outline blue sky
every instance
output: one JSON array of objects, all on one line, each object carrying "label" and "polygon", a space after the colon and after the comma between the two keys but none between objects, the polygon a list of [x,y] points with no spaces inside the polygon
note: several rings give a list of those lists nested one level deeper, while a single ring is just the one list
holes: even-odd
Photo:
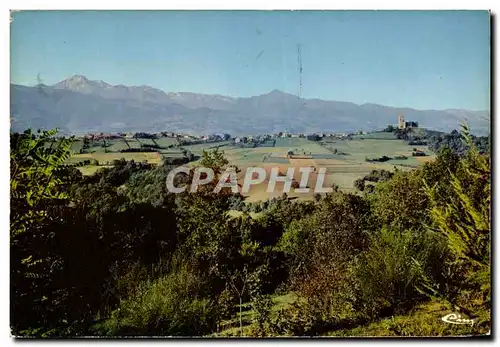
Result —
[{"label": "blue sky", "polygon": [[11,83],[36,85],[38,73],[45,84],[53,84],[74,74],[82,74],[91,79],[103,80],[111,84],[148,85],[167,91],[184,91],[237,96],[249,96],[263,94],[276,89],[297,95],[299,88],[297,44],[302,44],[303,97],[409,107],[424,109],[464,108],[474,110],[489,110],[490,63],[490,40],[489,13],[485,11],[398,11],[317,11],[259,11],[224,12],[208,11],[85,11],[15,12],[11,26]]}]

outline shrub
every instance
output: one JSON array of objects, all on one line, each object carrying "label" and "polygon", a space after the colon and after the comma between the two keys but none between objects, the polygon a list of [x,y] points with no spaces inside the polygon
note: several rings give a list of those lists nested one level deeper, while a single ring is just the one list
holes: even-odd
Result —
[{"label": "shrub", "polygon": [[354,307],[361,313],[371,318],[377,317],[388,313],[388,311],[401,302],[408,300],[412,295],[413,284],[416,279],[417,274],[409,252],[410,238],[408,233],[403,234],[386,229],[382,229],[379,233],[372,237],[369,250],[363,253],[353,266],[356,298]]},{"label": "shrub", "polygon": [[424,152],[420,151],[414,151],[413,153],[412,151],[412,156],[426,156],[428,155]]},{"label": "shrub", "polygon": [[425,193],[422,188],[422,173],[418,171],[406,172],[397,170],[389,181],[378,183],[376,189],[369,199],[373,209],[373,214],[376,215],[381,224],[397,228],[398,230],[402,230],[422,228],[424,223],[428,221],[428,216],[427,212],[428,204],[428,200]]},{"label": "shrub", "polygon": [[374,158],[370,159],[371,158],[366,158],[365,161],[370,162],[385,162],[391,160],[392,158],[385,155],[382,155],[384,156],[378,158]]},{"label": "shrub", "polygon": [[446,236],[449,248],[454,256],[453,276],[463,279],[455,282],[456,288],[456,295],[448,299],[465,311],[481,316],[481,321],[490,322],[491,298],[491,192],[491,173],[490,160],[487,156],[481,155],[474,143],[467,126],[463,125],[462,135],[469,150],[458,164],[459,169],[456,173],[450,172],[451,190],[448,190],[447,199],[442,199],[438,186],[426,182],[426,193],[430,201],[431,227]]},{"label": "shrub", "polygon": [[252,306],[254,313],[253,324],[253,328],[252,335],[264,337],[268,335],[270,329],[271,315],[271,311],[273,304],[271,299],[269,295],[257,295],[252,302]]},{"label": "shrub", "polygon": [[417,145],[425,146],[427,145],[427,141],[423,140],[412,140],[408,142],[408,145],[415,145],[419,146]]},{"label": "shrub", "polygon": [[362,315],[368,318],[373,318],[387,315],[399,310],[411,307],[417,300],[422,299],[421,288],[425,286],[427,282],[442,282],[445,262],[447,255],[446,244],[441,235],[426,232],[416,233],[409,231],[402,232],[395,229],[383,228],[379,231],[371,235],[369,248],[360,255],[353,264],[351,268],[354,285],[355,298],[353,307]]},{"label": "shrub", "polygon": [[391,133],[395,131],[397,128],[392,125],[388,125],[385,129],[381,130],[384,132],[388,132]]},{"label": "shrub", "polygon": [[297,303],[288,308],[279,310],[271,321],[269,335],[274,336],[311,336],[315,334],[315,328],[318,323],[319,319],[316,315],[311,313],[307,304]]},{"label": "shrub", "polygon": [[338,325],[339,319],[335,317],[326,318],[322,314],[315,306],[302,299],[299,299],[285,308],[278,311],[271,317],[268,327],[267,336],[316,336],[324,334],[327,331]]},{"label": "shrub", "polygon": [[373,170],[367,175],[364,178],[365,181],[376,182],[384,182],[389,180],[392,178],[393,174],[392,172],[382,169],[383,170]]},{"label": "shrub", "polygon": [[279,241],[278,246],[279,250],[289,255],[293,256],[297,256],[300,250],[305,246],[308,235],[309,237],[311,218],[307,217],[299,220],[293,220],[287,228],[281,237]]},{"label": "shrub", "polygon": [[251,205],[250,210],[251,212],[258,213],[262,211],[261,206],[259,202],[256,202]]},{"label": "shrub", "polygon": [[357,190],[362,191],[364,191],[365,187],[365,179],[363,178],[359,178],[361,179],[356,179],[354,182],[354,186]]},{"label": "shrub", "polygon": [[118,309],[112,312],[111,318],[95,327],[101,334],[114,336],[119,335],[188,336],[195,335],[200,336],[215,330],[217,312],[211,300],[199,296],[201,285],[199,278],[185,267],[182,267],[157,280],[144,282],[140,285],[136,295],[121,301]]},{"label": "shrub", "polygon": [[365,230],[371,225],[367,203],[360,197],[352,194],[337,192],[332,195],[327,194],[317,206],[317,210],[310,216],[291,223],[284,234],[280,241],[281,250],[289,257],[290,284],[292,289],[304,300],[310,313],[314,317],[315,324],[319,322],[329,322],[346,309],[351,290],[348,286],[349,281],[346,270],[347,266],[366,245]]},{"label": "shrub", "polygon": [[238,304],[238,299],[236,295],[230,286],[226,283],[226,288],[221,292],[217,299],[217,304],[220,316],[222,319],[229,318],[235,311]]}]

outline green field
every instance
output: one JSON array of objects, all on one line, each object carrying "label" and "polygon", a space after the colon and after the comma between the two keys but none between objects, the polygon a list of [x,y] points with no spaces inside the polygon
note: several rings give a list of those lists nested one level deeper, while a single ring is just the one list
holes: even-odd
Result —
[{"label": "green field", "polygon": [[416,158],[411,156],[413,148],[416,148],[425,152],[431,154],[427,148],[427,146],[409,146],[405,141],[401,140],[366,139],[362,140],[339,140],[334,142],[330,142],[324,145],[333,150],[336,148],[340,152],[348,153],[343,159],[348,162],[356,162],[354,163],[364,162],[366,158],[374,158],[384,156],[394,157],[400,155],[404,155],[409,158],[406,160],[392,160],[388,162],[392,165],[399,164],[405,164],[418,166],[419,162]]},{"label": "green field", "polygon": [[[335,140],[328,140],[320,143],[301,138],[292,138],[278,139],[275,147],[246,148],[244,149],[228,147],[224,149],[227,156],[231,162],[243,169],[252,165],[268,167],[275,165],[281,168],[295,167],[297,173],[300,166],[313,166],[317,168],[325,167],[327,174],[324,186],[338,185],[342,190],[354,192],[355,189],[353,185],[355,180],[369,174],[374,169],[382,169],[394,171],[395,166],[404,171],[421,165],[426,161],[435,158],[426,146],[409,146],[405,141],[387,137],[388,133],[378,133],[379,137],[375,134],[371,134],[373,139]],[[271,197],[265,193],[264,188],[248,195],[248,201],[256,201]],[[386,162],[366,162],[367,158],[378,158],[384,156],[392,157],[405,155],[407,159],[393,159]],[[425,152],[430,156],[422,157],[412,157],[413,147]],[[289,150],[301,158],[310,155],[311,159],[290,159],[286,157]],[[299,194],[295,197],[301,199],[309,199],[313,197],[313,192],[306,194]],[[294,197],[293,191],[289,196]]]},{"label": "green field", "polygon": [[366,139],[390,140],[397,140],[397,137],[391,132],[373,132],[375,133],[362,134],[353,136],[353,139],[357,140]]},{"label": "green field", "polygon": [[187,150],[188,150],[197,155],[201,155],[204,149],[205,150],[219,148],[224,149],[229,146],[231,142],[229,141],[221,141],[223,142],[211,143],[206,143],[190,145],[184,145],[181,147]]},{"label": "green field", "polygon": [[[160,164],[162,156],[171,157],[183,157],[182,149],[186,150],[198,156],[202,155],[203,150],[218,148],[224,152],[230,163],[242,169],[238,180],[243,179],[246,168],[252,166],[260,166],[269,169],[276,166],[285,171],[290,167],[294,167],[297,175],[299,167],[308,166],[318,168],[326,168],[327,175],[325,181],[324,186],[338,185],[344,191],[355,191],[353,184],[356,179],[363,177],[375,169],[383,169],[393,171],[395,167],[405,170],[417,167],[434,158],[433,154],[424,146],[409,146],[404,140],[397,140],[392,133],[374,133],[365,135],[356,135],[353,140],[328,138],[317,142],[308,140],[304,138],[278,138],[274,147],[267,147],[244,148],[233,145],[230,141],[187,145],[181,147],[167,148],[167,146],[179,144],[177,138],[162,138],[154,141],[163,148],[155,152],[135,152],[121,153],[120,150],[128,148],[139,148],[143,145],[154,145],[153,139],[120,139],[107,141],[108,146],[105,154],[105,148],[101,146],[102,142],[95,141],[94,146],[90,148],[91,153],[79,154],[83,141],[76,141],[72,147],[75,154],[69,159],[67,163],[75,163],[90,159],[94,159],[104,166],[112,164],[113,160],[122,158],[142,162],[146,161],[153,164]],[[266,193],[267,180],[259,187],[255,187],[248,195],[248,201],[257,201],[280,195],[279,192],[273,195]],[[392,158],[396,156],[406,156],[407,160],[393,159],[386,162],[367,162],[366,159],[378,158],[385,155]],[[92,174],[101,167],[93,165],[79,168],[85,174]],[[291,192],[289,196],[301,199],[311,199],[314,194],[311,188],[311,193],[303,194],[295,194]],[[425,152],[429,155],[425,157],[412,157],[413,147]],[[288,158],[288,152],[293,152],[295,157]],[[196,165],[195,161],[189,165]],[[295,177],[300,180],[300,175]]]}]

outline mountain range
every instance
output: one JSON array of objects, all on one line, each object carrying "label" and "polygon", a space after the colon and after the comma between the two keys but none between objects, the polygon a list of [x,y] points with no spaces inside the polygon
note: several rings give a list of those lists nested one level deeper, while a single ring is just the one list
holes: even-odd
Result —
[{"label": "mountain range", "polygon": [[489,111],[473,111],[458,109],[436,110],[421,110],[393,107],[367,103],[360,105],[348,102],[313,99],[300,99],[296,96],[277,90],[261,95],[249,97],[235,97],[183,92],[166,92],[146,85],[138,86],[112,85],[103,81],[90,80],[84,76],[76,75],[50,86],[40,84],[36,86],[26,86],[11,84],[11,131],[22,131],[27,128],[59,128],[62,134],[80,134],[88,132],[146,132],[169,131],[197,134],[206,134],[226,132],[235,135],[248,135],[283,131],[308,133],[317,132],[347,132],[359,130],[375,130],[397,122],[397,117],[402,114],[407,121],[417,121],[421,127],[448,132],[459,127],[460,121],[467,119],[473,133],[483,135],[489,132]]}]

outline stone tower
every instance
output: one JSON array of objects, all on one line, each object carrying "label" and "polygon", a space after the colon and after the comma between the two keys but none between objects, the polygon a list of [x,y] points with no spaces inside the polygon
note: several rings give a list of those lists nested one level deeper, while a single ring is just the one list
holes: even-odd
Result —
[{"label": "stone tower", "polygon": [[405,127],[405,122],[404,117],[403,115],[399,115],[398,118],[398,128],[400,129],[404,129]]}]

